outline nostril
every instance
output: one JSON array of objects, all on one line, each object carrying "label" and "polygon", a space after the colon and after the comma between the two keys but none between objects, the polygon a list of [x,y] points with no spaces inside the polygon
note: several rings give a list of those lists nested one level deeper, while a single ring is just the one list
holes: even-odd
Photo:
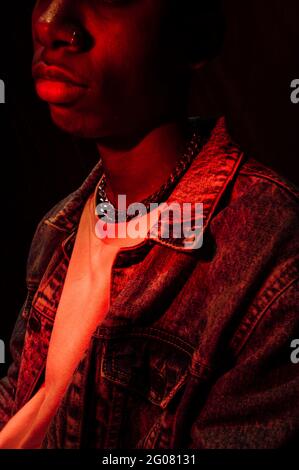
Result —
[{"label": "nostril", "polygon": [[55,40],[54,40],[51,45],[52,49],[57,49],[65,47],[69,47],[70,45],[71,44],[67,41],[59,39]]},{"label": "nostril", "polygon": [[39,21],[36,26],[35,33],[36,40],[45,47],[53,49],[65,48],[69,48],[76,52],[84,52],[92,46],[92,40],[88,33],[78,26],[70,24],[63,24],[56,22],[51,22]]}]

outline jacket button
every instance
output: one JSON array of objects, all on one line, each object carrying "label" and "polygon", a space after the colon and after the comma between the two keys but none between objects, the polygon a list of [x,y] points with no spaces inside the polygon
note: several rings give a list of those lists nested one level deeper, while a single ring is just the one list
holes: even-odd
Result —
[{"label": "jacket button", "polygon": [[29,320],[29,326],[32,331],[37,333],[40,332],[41,328],[41,320],[34,316],[32,316]]}]

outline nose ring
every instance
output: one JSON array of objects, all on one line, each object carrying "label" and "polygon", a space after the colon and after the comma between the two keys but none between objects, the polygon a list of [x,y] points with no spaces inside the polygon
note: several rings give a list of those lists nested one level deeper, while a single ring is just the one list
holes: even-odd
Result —
[{"label": "nose ring", "polygon": [[73,30],[70,42],[71,46],[78,46],[80,42],[81,36],[79,31],[77,30]]}]

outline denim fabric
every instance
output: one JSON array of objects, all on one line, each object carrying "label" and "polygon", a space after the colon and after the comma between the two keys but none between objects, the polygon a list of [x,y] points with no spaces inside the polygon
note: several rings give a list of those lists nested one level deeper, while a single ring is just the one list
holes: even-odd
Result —
[{"label": "denim fabric", "polygon": [[[129,252],[119,253],[112,271],[111,307],[103,322],[96,330],[57,412],[52,421],[43,444],[44,448],[232,448],[275,448],[295,445],[299,429],[299,365],[292,364],[290,344],[293,338],[299,338],[298,293],[298,190],[270,169],[245,156],[228,135],[224,119],[220,118],[215,125],[204,147],[175,188],[168,201],[204,203],[204,228],[203,247],[195,250],[186,249],[178,239],[148,239],[146,243]],[[50,336],[80,217],[85,202],[100,179],[101,166],[99,162],[82,186],[52,209],[39,224],[31,246],[27,269],[28,296],[18,318],[11,340],[13,362],[6,377],[0,381],[0,417],[1,427],[26,403],[42,383]]]}]

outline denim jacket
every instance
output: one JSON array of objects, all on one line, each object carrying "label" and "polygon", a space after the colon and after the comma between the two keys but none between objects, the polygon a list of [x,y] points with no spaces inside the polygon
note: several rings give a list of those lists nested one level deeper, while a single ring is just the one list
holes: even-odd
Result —
[{"label": "denim jacket", "polygon": [[[88,348],[74,372],[72,380],[48,429],[42,448],[101,448],[105,449],[138,448],[157,449],[194,448],[276,448],[295,445],[299,428],[299,366],[291,362],[291,340],[299,338],[298,293],[298,193],[295,187],[271,170],[245,155],[229,137],[224,118],[219,118],[204,146],[170,196],[175,202],[203,202],[204,235],[202,247],[194,250],[186,249],[173,237],[150,239],[130,252],[120,252],[113,265],[111,283],[111,307],[106,317],[93,334]],[[98,163],[81,187],[53,208],[41,221],[35,233],[28,260],[27,273],[28,294],[17,320],[10,343],[13,360],[6,377],[0,381],[0,429],[31,398],[43,381],[48,347],[57,308],[80,217],[85,203],[100,179],[102,165]]]}]

